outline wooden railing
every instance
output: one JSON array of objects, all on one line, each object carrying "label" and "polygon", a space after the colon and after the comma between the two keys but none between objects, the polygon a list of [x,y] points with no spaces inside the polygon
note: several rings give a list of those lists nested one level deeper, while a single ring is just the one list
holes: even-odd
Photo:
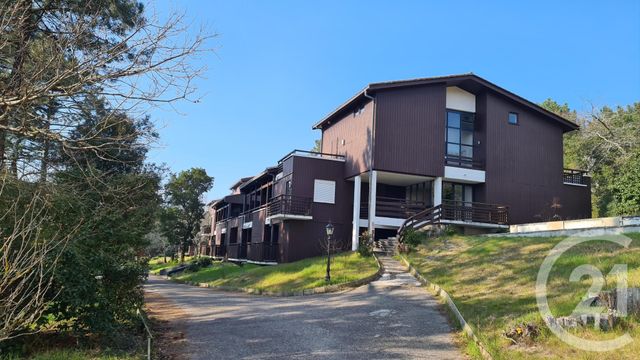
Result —
[{"label": "wooden railing", "polygon": [[279,247],[277,243],[274,244],[270,243],[261,242],[259,243],[250,243],[248,253],[248,259],[253,261],[272,262],[278,262],[278,257]]},{"label": "wooden railing", "polygon": [[241,247],[240,243],[233,243],[227,245],[227,256],[228,258],[237,259],[241,259],[240,255],[240,247]]},{"label": "wooden railing", "polygon": [[412,216],[405,220],[398,230],[400,240],[407,229],[418,229],[428,225],[440,224],[443,220],[482,223],[489,224],[504,225],[508,224],[508,207],[500,205],[474,202],[454,201],[445,200],[442,204],[426,209]]},{"label": "wooden railing", "polygon": [[[422,201],[415,201],[390,197],[378,196],[376,202],[376,216],[405,219],[406,218],[412,216],[426,208],[427,204]],[[361,204],[361,218],[368,218],[368,201]]]},{"label": "wooden railing", "polygon": [[584,185],[588,185],[588,179],[587,172],[583,170],[567,169],[563,169],[563,183],[569,184]]},{"label": "wooden railing", "polygon": [[214,253],[213,255],[217,257],[224,257],[226,254],[226,246],[224,245],[215,245],[214,249]]},{"label": "wooden railing", "polygon": [[289,195],[279,195],[281,196],[274,197],[269,204],[268,209],[267,216],[278,215],[276,214],[291,215],[296,215],[307,216],[311,215],[311,198],[300,197]]},{"label": "wooden railing", "polygon": [[495,224],[503,225],[508,223],[508,210],[506,206],[474,202],[454,201],[444,200],[442,206],[442,219],[448,220]]}]

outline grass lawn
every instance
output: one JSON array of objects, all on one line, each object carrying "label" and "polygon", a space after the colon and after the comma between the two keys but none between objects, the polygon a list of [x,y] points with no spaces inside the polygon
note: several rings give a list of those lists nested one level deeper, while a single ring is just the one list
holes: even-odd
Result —
[{"label": "grass lawn", "polygon": [[[167,257],[167,263],[164,262],[164,257],[155,257],[149,260],[149,267],[150,273],[154,274],[158,274],[161,270],[173,267],[179,265],[179,259],[171,261],[171,257]],[[193,257],[185,256],[185,262],[191,259]]]},{"label": "grass lawn", "polygon": [[[640,353],[640,323],[637,318],[628,317],[614,331],[602,332],[589,327],[570,331],[575,335],[592,340],[612,339],[628,331],[634,342],[614,352],[599,353],[582,351],[571,347],[554,336],[544,325],[538,311],[535,296],[535,284],[539,268],[547,254],[562,238],[493,238],[462,236],[453,236],[444,238],[430,239],[416,251],[405,257],[429,280],[443,287],[451,296],[465,318],[496,359],[539,359],[543,358],[606,359],[636,359]],[[640,287],[640,234],[626,234],[633,240],[629,248],[625,249],[608,242],[588,242],[575,247],[558,259],[552,270],[547,286],[549,303],[552,313],[556,316],[569,315],[591,286],[592,280],[586,276],[577,282],[569,282],[569,276],[576,267],[585,264],[591,264],[607,275],[615,264],[628,264],[628,287]],[[535,322],[541,326],[541,334],[533,343],[513,345],[503,334],[508,329],[522,322]],[[604,290],[615,287],[616,279],[608,275]]]},{"label": "grass lawn", "polygon": [[[298,291],[323,286],[327,284],[324,279],[326,271],[326,257],[316,257],[295,262],[270,266],[262,266],[247,264],[241,267],[230,263],[215,263],[211,266],[192,273],[187,272],[174,276],[176,280],[207,283],[213,286],[226,286],[242,288],[252,288],[277,292],[284,291]],[[340,284],[364,278],[376,273],[378,269],[375,257],[362,257],[357,253],[348,252],[333,256],[331,264],[331,284]]]},{"label": "grass lawn", "polygon": [[[53,350],[35,354],[27,358],[31,360],[139,360],[146,359],[146,356],[140,355],[136,356],[132,355],[106,355],[103,353],[99,352],[76,350],[70,350],[67,349],[63,350]],[[16,357],[11,355],[5,356],[0,355],[0,359],[5,360],[15,360],[22,359],[22,357]]]}]

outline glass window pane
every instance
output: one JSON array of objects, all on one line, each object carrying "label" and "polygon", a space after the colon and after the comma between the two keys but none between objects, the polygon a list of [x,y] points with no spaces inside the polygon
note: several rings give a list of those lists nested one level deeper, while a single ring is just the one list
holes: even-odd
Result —
[{"label": "glass window pane", "polygon": [[461,143],[465,145],[473,145],[473,132],[469,131],[462,131],[461,134]]},{"label": "glass window pane", "polygon": [[471,158],[473,157],[473,148],[470,146],[461,146],[461,156]]},{"label": "glass window pane", "polygon": [[518,122],[518,114],[516,113],[509,113],[509,115],[508,120],[510,124],[517,124]]},{"label": "glass window pane", "polygon": [[473,122],[467,122],[463,121],[461,124],[461,129],[465,130],[472,131],[474,130],[474,126]]},{"label": "glass window pane", "polygon": [[462,185],[456,184],[454,186],[454,200],[458,201],[462,201],[463,199],[463,190]]},{"label": "glass window pane", "polygon": [[447,115],[448,123],[448,127],[460,128],[460,114],[455,112],[448,112]]},{"label": "glass window pane", "polygon": [[458,129],[451,128],[447,128],[447,141],[453,143],[460,143],[460,130]]},{"label": "glass window pane", "polygon": [[447,154],[450,155],[459,156],[460,154],[460,146],[456,144],[447,144]]}]

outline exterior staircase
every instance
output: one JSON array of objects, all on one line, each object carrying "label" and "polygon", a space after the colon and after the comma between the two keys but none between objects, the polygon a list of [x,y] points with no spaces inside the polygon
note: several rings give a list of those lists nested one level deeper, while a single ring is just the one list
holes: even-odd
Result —
[{"label": "exterior staircase", "polygon": [[393,255],[397,252],[397,248],[398,242],[397,237],[390,237],[385,239],[381,239],[374,241],[374,252],[378,253],[382,255],[389,255],[387,256]]}]

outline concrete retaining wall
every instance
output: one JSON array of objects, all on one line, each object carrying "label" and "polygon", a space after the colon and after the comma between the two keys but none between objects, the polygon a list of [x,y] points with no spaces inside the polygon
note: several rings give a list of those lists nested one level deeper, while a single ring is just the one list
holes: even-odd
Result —
[{"label": "concrete retaining wall", "polygon": [[530,236],[534,237],[539,236],[567,236],[575,234],[579,232],[587,231],[589,235],[619,234],[626,232],[636,232],[640,231],[640,216],[622,216],[620,217],[613,217],[577,220],[558,221],[511,225],[509,234],[498,234],[494,236]]}]

